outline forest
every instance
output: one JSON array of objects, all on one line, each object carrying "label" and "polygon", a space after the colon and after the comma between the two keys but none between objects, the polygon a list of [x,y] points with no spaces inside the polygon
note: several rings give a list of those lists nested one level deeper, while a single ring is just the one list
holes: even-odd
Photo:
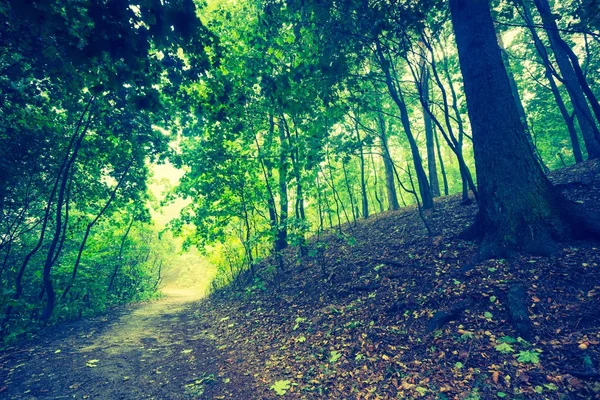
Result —
[{"label": "forest", "polygon": [[[122,314],[136,303],[166,304],[181,313],[178,328],[149,328],[172,340],[185,329],[212,337],[197,362],[210,370],[210,358],[232,363],[221,353],[239,341],[248,373],[225,378],[216,370],[180,384],[183,394],[154,392],[154,398],[267,398],[285,396],[292,398],[599,398],[599,383],[600,231],[600,4],[598,0],[82,0],[72,1],[0,0],[0,269],[0,378],[0,390],[16,398],[47,398],[63,389],[10,389],[21,344],[52,337],[54,330]],[[196,306],[169,303],[165,278],[195,263],[203,265],[208,297]],[[115,392],[108,398],[146,398],[147,381],[128,397]],[[412,347],[420,349],[403,358],[389,352]],[[177,177],[169,180],[156,172],[160,167]],[[176,216],[160,211],[179,203]],[[99,385],[87,394],[102,398]],[[264,347],[263,357],[248,342]],[[315,326],[332,322],[328,332]],[[431,374],[416,371],[427,366]]]}]

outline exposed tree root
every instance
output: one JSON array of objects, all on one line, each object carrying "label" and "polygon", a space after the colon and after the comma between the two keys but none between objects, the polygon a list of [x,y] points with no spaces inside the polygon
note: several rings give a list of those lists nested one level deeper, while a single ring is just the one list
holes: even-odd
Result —
[{"label": "exposed tree root", "polygon": [[524,286],[520,284],[516,284],[509,287],[508,298],[508,307],[511,317],[512,323],[519,336],[529,341],[532,337],[532,328],[527,309],[527,301],[526,290]]},{"label": "exposed tree root", "polygon": [[443,311],[439,311],[435,313],[427,325],[426,332],[429,333],[442,328],[449,322],[457,319],[462,313],[464,311],[476,303],[475,299],[471,296],[460,302],[455,304],[448,309]]}]

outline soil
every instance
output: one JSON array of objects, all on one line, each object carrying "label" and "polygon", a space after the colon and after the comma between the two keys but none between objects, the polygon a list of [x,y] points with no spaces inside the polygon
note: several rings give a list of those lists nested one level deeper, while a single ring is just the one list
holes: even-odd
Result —
[{"label": "soil", "polygon": [[[44,338],[25,346],[10,349],[0,357],[0,398],[21,399],[169,399],[212,398],[219,397],[241,399],[246,398],[244,391],[253,382],[242,371],[238,371],[232,360],[228,360],[220,350],[213,334],[203,327],[202,319],[195,309],[199,294],[192,290],[171,290],[166,291],[166,298],[154,302],[115,309],[112,314],[56,327],[44,333]],[[216,381],[226,382],[217,395],[214,391]],[[219,369],[219,365],[229,365],[226,375]]]},{"label": "soil", "polygon": [[[550,257],[518,256],[512,259],[476,261],[477,244],[459,239],[458,234],[473,221],[477,206],[462,206],[458,196],[436,199],[436,209],[425,214],[435,236],[429,237],[414,208],[380,214],[311,239],[306,257],[293,248],[284,254],[284,271],[277,269],[273,260],[263,260],[253,278],[243,274],[236,284],[198,300],[189,293],[175,293],[157,302],[127,307],[105,316],[64,325],[44,332],[42,338],[0,353],[0,398],[21,399],[277,399],[381,399],[404,398],[445,399],[600,399],[600,244],[586,241],[562,243],[560,251]],[[552,178],[568,198],[600,212],[600,162],[589,162],[553,173]],[[533,334],[526,340],[519,338],[511,319],[509,293],[521,292]]]}]

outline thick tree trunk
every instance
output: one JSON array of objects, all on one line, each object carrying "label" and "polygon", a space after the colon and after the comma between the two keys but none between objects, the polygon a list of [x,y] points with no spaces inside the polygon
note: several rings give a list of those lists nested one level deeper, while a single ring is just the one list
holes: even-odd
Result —
[{"label": "thick tree trunk", "polygon": [[567,201],[549,182],[533,154],[511,92],[509,79],[501,57],[487,0],[450,0],[450,6],[470,119],[473,132],[473,140],[480,197],[480,210],[477,220],[470,233],[478,233],[483,240],[480,249],[481,257],[503,257],[518,249],[537,254],[547,254],[557,249],[554,240],[570,238],[575,234],[600,234],[597,216],[586,216],[576,205]]},{"label": "thick tree trunk", "polygon": [[581,131],[588,154],[588,159],[600,158],[600,131],[589,108],[585,97],[579,82],[573,65],[565,48],[568,48],[568,44],[562,39],[547,0],[533,0],[542,18],[543,25],[546,30],[556,61],[563,78],[563,82],[570,96]]},{"label": "thick tree trunk", "polygon": [[525,130],[527,138],[533,152],[544,170],[543,161],[539,155],[535,146],[532,135],[533,133],[529,126],[526,113],[519,92],[517,84],[511,69],[508,54],[504,45],[501,35],[497,33],[497,40],[500,47],[502,59],[509,81],[511,90],[519,116]]}]

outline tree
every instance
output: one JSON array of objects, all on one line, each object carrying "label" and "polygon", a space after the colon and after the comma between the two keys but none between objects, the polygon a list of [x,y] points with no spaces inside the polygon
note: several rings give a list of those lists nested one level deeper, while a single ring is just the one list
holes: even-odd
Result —
[{"label": "tree", "polygon": [[474,224],[467,233],[481,237],[480,257],[502,257],[521,250],[537,254],[548,254],[556,249],[555,241],[583,235],[600,235],[600,223],[597,217],[587,214],[574,204],[567,201],[550,182],[543,172],[531,149],[512,94],[510,84],[497,41],[492,18],[487,0],[450,0],[450,6],[467,100],[468,111],[473,133],[473,140],[480,196],[480,210]]},{"label": "tree", "polygon": [[[598,123],[600,123],[600,105],[590,89],[582,75],[578,60],[568,45],[561,37],[554,16],[551,11],[549,4],[547,0],[534,0],[535,4],[542,18],[543,24],[548,36],[559,69],[562,75],[563,82],[566,87],[572,102],[582,134],[588,155],[588,159],[600,158],[600,129]],[[588,105],[584,91],[587,95],[598,120],[595,120]]]},{"label": "tree", "polygon": [[553,76],[554,70],[550,61],[547,51],[536,30],[530,10],[523,2],[523,0],[513,0],[524,21],[526,23],[534,41],[536,51],[540,58],[544,67],[544,74],[550,86],[550,89],[555,99],[556,103],[568,129],[575,162],[578,163],[583,161],[583,157],[573,119],[569,114]]}]

